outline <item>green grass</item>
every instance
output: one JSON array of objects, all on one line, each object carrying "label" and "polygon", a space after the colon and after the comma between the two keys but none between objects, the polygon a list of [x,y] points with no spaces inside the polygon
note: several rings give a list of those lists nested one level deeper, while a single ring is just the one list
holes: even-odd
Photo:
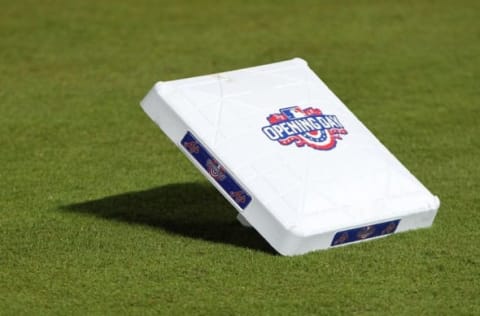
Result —
[{"label": "green grass", "polygon": [[[480,315],[480,271],[480,106],[479,102],[480,38],[480,6],[478,1],[411,1],[387,3],[383,1],[245,1],[239,2],[201,1],[0,1],[0,315],[79,314],[259,314],[304,315],[309,314]],[[143,113],[138,104],[154,82],[245,67],[296,57],[303,57],[339,97],[418,178],[443,201],[433,227],[374,241],[291,258],[278,256],[254,231],[243,228],[236,222],[234,211]]]}]

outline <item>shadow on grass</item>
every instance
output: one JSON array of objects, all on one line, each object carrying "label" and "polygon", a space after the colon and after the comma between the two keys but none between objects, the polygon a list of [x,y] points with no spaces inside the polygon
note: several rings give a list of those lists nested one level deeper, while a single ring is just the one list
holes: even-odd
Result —
[{"label": "shadow on grass", "polygon": [[62,208],[71,211],[90,214],[103,218],[145,225],[160,228],[168,232],[192,238],[249,248],[275,254],[275,252],[261,236],[253,229],[243,227],[236,219],[236,211],[210,184],[188,183],[171,184],[143,191],[131,192],[110,196],[95,200],[68,205]]}]

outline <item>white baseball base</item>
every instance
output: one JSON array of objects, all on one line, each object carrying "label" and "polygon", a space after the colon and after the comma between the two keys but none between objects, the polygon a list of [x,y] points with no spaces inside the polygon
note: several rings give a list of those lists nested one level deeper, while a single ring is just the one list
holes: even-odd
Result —
[{"label": "white baseball base", "polygon": [[369,240],[412,229],[431,226],[440,204],[439,199],[427,190],[375,137],[321,81],[302,59],[296,58],[288,61],[216,74],[157,83],[141,102],[143,109],[150,117],[239,212],[238,220],[245,226],[252,226],[282,255],[293,255]]}]

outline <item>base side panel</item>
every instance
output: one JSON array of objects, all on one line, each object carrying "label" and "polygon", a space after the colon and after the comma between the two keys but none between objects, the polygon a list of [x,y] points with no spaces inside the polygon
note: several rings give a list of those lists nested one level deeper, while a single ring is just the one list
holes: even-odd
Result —
[{"label": "base side panel", "polygon": [[[290,256],[299,255],[314,251],[343,246],[390,236],[390,235],[410,230],[430,227],[437,213],[437,209],[411,214],[397,219],[380,219],[376,222],[364,223],[354,227],[347,227],[332,231],[309,236],[301,236],[278,225],[274,227],[268,213],[258,208],[254,215],[244,214],[253,227],[264,227],[260,233],[277,251],[283,255]],[[385,229],[388,223],[395,223],[398,222],[398,226],[395,226],[392,232],[387,231],[369,234],[368,229],[375,226]],[[334,242],[339,233],[346,231],[359,233],[352,237],[339,243]]]}]

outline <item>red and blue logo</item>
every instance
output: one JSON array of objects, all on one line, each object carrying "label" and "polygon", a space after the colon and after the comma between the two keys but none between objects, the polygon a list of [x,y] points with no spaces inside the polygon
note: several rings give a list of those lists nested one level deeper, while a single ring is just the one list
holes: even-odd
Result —
[{"label": "red and blue logo", "polygon": [[297,147],[302,147],[306,145],[314,149],[321,150],[330,150],[336,147],[337,141],[342,139],[342,137],[348,133],[337,117],[336,115],[324,114],[320,109],[311,107],[303,109],[297,105],[293,107],[282,108],[276,113],[270,115],[266,118],[270,124],[261,128],[263,132],[271,141],[276,141],[282,145],[288,145],[295,143]]}]

